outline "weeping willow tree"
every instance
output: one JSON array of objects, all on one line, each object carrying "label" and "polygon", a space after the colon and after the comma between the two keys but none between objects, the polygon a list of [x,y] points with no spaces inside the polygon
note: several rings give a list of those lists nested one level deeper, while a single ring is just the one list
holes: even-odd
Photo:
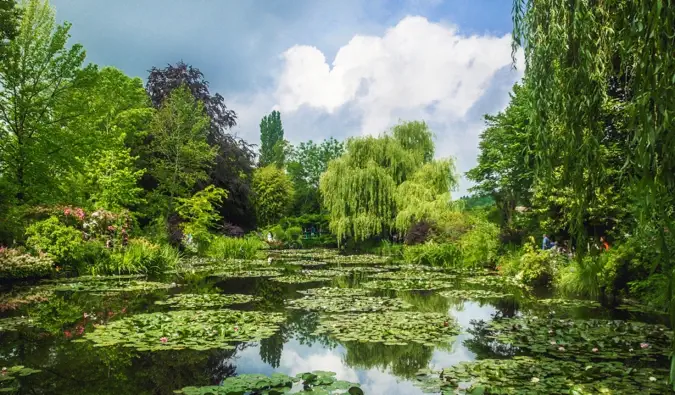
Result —
[{"label": "weeping willow tree", "polygon": [[[625,138],[631,148],[626,153],[623,170],[629,185],[626,190],[632,200],[637,231],[646,235],[657,254],[653,270],[659,270],[670,279],[666,297],[669,301],[671,321],[675,325],[674,271],[675,267],[675,243],[673,221],[675,217],[675,133],[673,129],[675,116],[675,0],[513,0],[514,36],[513,49],[524,48],[527,80],[531,83],[533,96],[531,122],[536,131],[537,177],[545,180],[558,163],[562,167],[564,181],[573,191],[577,199],[574,215],[578,229],[586,207],[593,205],[596,197],[592,192],[602,185],[605,174],[600,146],[608,131],[618,123],[617,118],[624,122]],[[675,358],[671,366],[671,383],[675,377]]]},{"label": "weeping willow tree", "polygon": [[426,123],[414,121],[398,124],[390,132],[377,137],[353,138],[347,141],[345,154],[329,163],[327,171],[321,176],[320,185],[323,202],[329,213],[331,230],[339,240],[351,237],[357,240],[364,240],[370,237],[384,234],[394,228],[404,234],[412,222],[422,220],[435,213],[449,208],[450,200],[449,190],[457,184],[452,160],[432,161],[434,151],[433,136]]}]

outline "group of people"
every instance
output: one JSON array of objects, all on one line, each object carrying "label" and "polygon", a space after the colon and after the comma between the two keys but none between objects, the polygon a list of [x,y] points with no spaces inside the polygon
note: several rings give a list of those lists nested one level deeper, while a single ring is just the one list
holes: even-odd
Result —
[{"label": "group of people", "polygon": [[[553,241],[549,238],[547,234],[544,234],[543,237],[542,246],[542,250],[548,250],[558,248],[563,248],[557,244],[559,243]],[[605,251],[607,251],[611,248],[604,236],[601,236],[599,240],[600,242],[599,248]]]}]

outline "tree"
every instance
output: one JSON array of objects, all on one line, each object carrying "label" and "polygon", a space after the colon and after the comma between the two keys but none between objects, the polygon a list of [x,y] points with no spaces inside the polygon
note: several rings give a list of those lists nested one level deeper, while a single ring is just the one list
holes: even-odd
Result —
[{"label": "tree", "polygon": [[46,0],[31,0],[23,3],[23,16],[18,35],[9,44],[0,61],[0,118],[4,126],[0,129],[0,172],[7,183],[19,203],[55,200],[54,185],[68,170],[72,163],[71,159],[78,156],[78,136],[73,134],[66,126],[87,109],[71,108],[67,111],[54,111],[67,96],[91,84],[96,69],[93,65],[82,69],[86,53],[78,43],[67,49],[66,44],[70,27],[68,23],[56,26],[54,12]]},{"label": "tree", "polygon": [[199,183],[197,187],[202,188],[208,184],[212,184],[228,191],[228,196],[218,208],[220,213],[226,221],[250,228],[254,226],[254,217],[250,199],[251,187],[251,179],[255,154],[251,145],[227,131],[236,124],[236,113],[226,107],[224,98],[219,94],[211,94],[208,81],[204,79],[203,73],[199,69],[181,62],[174,65],[169,65],[162,69],[154,67],[150,70],[147,83],[147,91],[153,106],[158,109],[171,93],[175,89],[182,85],[186,85],[196,100],[201,102],[210,122],[208,130],[207,141],[211,146],[216,148],[216,155],[214,164],[209,170],[209,178]]},{"label": "tree", "polygon": [[275,164],[279,167],[283,167],[285,162],[286,144],[284,138],[284,132],[279,111],[273,111],[270,114],[263,117],[260,124],[260,133],[261,145],[259,161],[259,166],[264,167],[270,164]]},{"label": "tree", "polygon": [[321,210],[321,200],[319,192],[319,183],[321,174],[327,170],[330,161],[339,157],[344,153],[344,144],[332,138],[317,144],[311,140],[302,143],[292,151],[287,164],[287,171],[293,183],[295,191],[295,195],[292,212],[296,215],[319,213]]},{"label": "tree", "polygon": [[534,153],[530,145],[534,143],[532,130],[529,126],[529,101],[527,87],[516,84],[513,88],[510,102],[506,109],[494,116],[490,115],[485,116],[486,129],[481,133],[479,146],[480,150],[477,166],[466,173],[468,178],[478,184],[470,189],[475,193],[492,197],[502,213],[503,225],[510,226],[516,206],[520,205],[529,206],[532,193],[531,189],[534,177]]},{"label": "tree", "polygon": [[167,213],[171,213],[174,198],[188,196],[197,183],[208,179],[208,169],[213,163],[215,151],[206,141],[208,130],[209,120],[204,111],[203,105],[194,99],[187,87],[183,87],[174,90],[156,114],[152,121],[151,130],[153,138],[150,147],[153,157],[150,172],[158,181],[158,192],[168,196],[167,207]]},{"label": "tree", "polygon": [[[418,202],[445,204],[449,210],[449,190],[453,183],[451,161],[432,162],[433,152],[432,134],[424,122],[407,122],[395,126],[390,133],[377,137],[353,138],[347,141],[345,154],[329,163],[327,171],[321,176],[320,187],[324,204],[330,215],[330,227],[340,241],[349,236],[361,241],[373,236],[383,235],[396,225],[401,232],[404,224],[408,224],[413,220],[424,220],[427,213],[416,211],[401,198],[401,194],[414,191],[420,193],[416,195]],[[434,174],[427,180],[423,180],[423,174]],[[403,215],[395,222],[398,214]]]},{"label": "tree", "polygon": [[274,165],[268,165],[268,166],[256,169],[253,176],[252,189],[253,187],[253,202],[255,209],[258,225],[265,226],[276,223],[288,213],[293,196],[293,185],[283,169],[279,169]]},{"label": "tree", "polygon": [[7,44],[7,43],[12,41],[16,36],[18,32],[18,28],[21,11],[17,6],[16,0],[0,0],[0,56],[1,58]]}]

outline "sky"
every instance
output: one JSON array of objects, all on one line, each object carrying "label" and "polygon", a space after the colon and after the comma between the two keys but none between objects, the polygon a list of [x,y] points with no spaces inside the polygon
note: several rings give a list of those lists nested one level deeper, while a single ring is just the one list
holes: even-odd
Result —
[{"label": "sky", "polygon": [[[231,131],[253,143],[259,144],[259,122],[263,116],[275,109],[281,112],[286,139],[295,144],[303,141],[380,134],[402,120],[425,120],[435,134],[437,158],[454,157],[458,172],[462,175],[476,164],[479,136],[484,127],[483,114],[499,112],[507,105],[512,85],[522,77],[522,56],[518,55],[515,70],[511,58],[511,0],[105,0],[52,0],[59,21],[71,22],[71,41],[83,44],[87,52],[87,61],[103,66],[114,66],[128,74],[146,79],[149,68],[183,61],[201,70],[209,81],[212,93],[217,92],[225,97],[226,105],[238,114],[238,125]],[[463,196],[471,184],[463,176],[455,197]]]}]

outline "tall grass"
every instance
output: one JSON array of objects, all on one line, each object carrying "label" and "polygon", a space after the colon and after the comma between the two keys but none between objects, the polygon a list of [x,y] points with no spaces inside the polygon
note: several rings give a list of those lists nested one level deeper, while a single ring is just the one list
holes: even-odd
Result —
[{"label": "tall grass", "polygon": [[160,246],[142,238],[130,240],[128,245],[110,255],[110,259],[98,262],[92,269],[92,274],[136,274],[140,273],[153,275],[154,274],[160,274],[177,266],[180,259],[180,252],[168,245],[164,245]]},{"label": "tall grass", "polygon": [[416,264],[433,266],[454,267],[462,266],[462,252],[455,244],[447,243],[426,242],[428,243],[410,246],[405,246],[403,250],[403,256],[405,261],[412,264]]},{"label": "tall grass", "polygon": [[555,283],[556,289],[566,295],[583,296],[593,298],[598,298],[601,293],[601,288],[603,269],[605,266],[605,256],[585,256],[581,262],[574,260],[567,266],[560,269],[557,274]]},{"label": "tall grass", "polygon": [[252,259],[256,258],[258,251],[264,248],[264,243],[256,237],[250,236],[249,237],[237,238],[221,236],[214,239],[209,246],[206,255],[212,258],[219,259]]}]

